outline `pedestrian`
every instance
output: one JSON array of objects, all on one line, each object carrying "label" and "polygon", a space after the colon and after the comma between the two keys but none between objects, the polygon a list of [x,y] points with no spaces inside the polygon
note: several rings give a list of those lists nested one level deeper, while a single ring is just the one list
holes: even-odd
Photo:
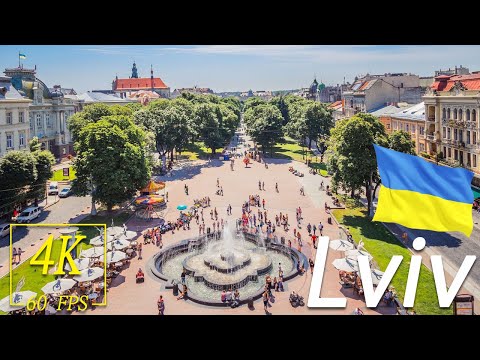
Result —
[{"label": "pedestrian", "polygon": [[138,259],[141,260],[142,258],[142,248],[143,246],[141,242],[139,242],[137,247],[138,251]]},{"label": "pedestrian", "polygon": [[263,209],[265,209],[265,199],[262,200]]},{"label": "pedestrian", "polygon": [[265,190],[264,182],[262,182],[262,190]]},{"label": "pedestrian", "polygon": [[279,192],[278,185],[278,183],[276,183],[275,187],[277,194]]},{"label": "pedestrian", "polygon": [[168,202],[168,192],[166,192],[166,202]]},{"label": "pedestrian", "polygon": [[318,248],[316,246],[316,244],[317,236],[314,234],[311,236],[314,249]]},{"label": "pedestrian", "polygon": [[268,309],[268,292],[269,291],[265,290],[262,296],[264,305],[264,309],[267,313]]},{"label": "pedestrian", "polygon": [[261,181],[259,180],[258,184],[259,186],[259,190],[262,190],[261,185]]},{"label": "pedestrian", "polygon": [[12,255],[12,264],[16,264],[17,253],[17,249],[14,247],[13,246]]},{"label": "pedestrian", "polygon": [[310,236],[312,228],[312,227],[310,223],[308,223],[307,228],[308,233]]},{"label": "pedestrian", "polygon": [[181,274],[181,282],[184,286],[185,284],[186,272],[184,268]]},{"label": "pedestrian", "polygon": [[291,241],[289,238],[288,243],[289,248],[291,248]]},{"label": "pedestrian", "polygon": [[[224,195],[223,192],[223,186],[220,187],[221,195],[223,196]],[[187,193],[187,195],[188,195],[188,194]]]},{"label": "pedestrian", "polygon": [[211,218],[212,221],[213,219],[213,213],[214,215],[213,208],[210,212]]},{"label": "pedestrian", "polygon": [[162,294],[160,296],[157,302],[158,310],[158,315],[164,315],[165,305]]},{"label": "pedestrian", "polygon": [[320,222],[318,228],[320,235],[321,236],[323,236],[323,227],[324,227],[322,223],[323,222]]},{"label": "pedestrian", "polygon": [[219,187],[220,186],[219,179],[218,177],[217,179],[217,187]]},{"label": "pedestrian", "polygon": [[314,236],[316,233],[317,228],[315,224],[314,224],[312,228]]},{"label": "pedestrian", "polygon": [[283,270],[281,266],[281,264],[279,261],[278,270],[279,278],[283,277]]},{"label": "pedestrian", "polygon": [[313,275],[314,267],[314,263],[312,259],[310,257],[309,260],[309,265],[311,270],[311,274]]}]

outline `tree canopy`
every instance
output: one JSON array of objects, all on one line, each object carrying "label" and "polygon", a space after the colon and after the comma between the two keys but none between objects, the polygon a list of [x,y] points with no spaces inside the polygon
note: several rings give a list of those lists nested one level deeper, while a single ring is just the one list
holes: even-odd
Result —
[{"label": "tree canopy", "polygon": [[415,142],[411,138],[410,134],[407,132],[402,130],[398,130],[391,133],[388,138],[388,144],[391,149],[408,154],[415,155]]}]

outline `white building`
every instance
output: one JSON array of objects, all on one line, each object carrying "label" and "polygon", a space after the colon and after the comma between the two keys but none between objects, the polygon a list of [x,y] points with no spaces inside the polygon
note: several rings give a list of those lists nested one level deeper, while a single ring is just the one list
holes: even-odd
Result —
[{"label": "white building", "polygon": [[29,106],[32,101],[28,99],[23,98],[13,86],[10,77],[0,77],[0,157],[10,150],[28,150],[29,128],[28,117],[29,119]]}]

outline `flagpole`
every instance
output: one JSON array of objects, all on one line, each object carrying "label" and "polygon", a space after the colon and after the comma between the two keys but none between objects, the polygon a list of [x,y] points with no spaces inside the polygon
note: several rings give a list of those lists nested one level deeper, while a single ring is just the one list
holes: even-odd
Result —
[{"label": "flagpole", "polygon": [[19,69],[21,67],[20,58],[20,52],[19,50],[18,56],[19,64]]}]

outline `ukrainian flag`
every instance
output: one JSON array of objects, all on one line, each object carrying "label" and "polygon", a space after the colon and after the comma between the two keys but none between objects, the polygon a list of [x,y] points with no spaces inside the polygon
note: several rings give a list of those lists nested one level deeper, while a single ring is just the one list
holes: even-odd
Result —
[{"label": "ukrainian flag", "polygon": [[19,53],[19,58],[23,60],[26,59],[26,55],[22,53]]},{"label": "ukrainian flag", "polygon": [[373,221],[398,223],[409,228],[443,232],[450,231],[460,231],[470,238],[473,228],[472,211],[473,195],[471,188],[473,173],[463,168],[451,168],[430,163],[419,157],[402,153],[375,145],[374,146],[382,185],[380,189],[377,208]]}]

